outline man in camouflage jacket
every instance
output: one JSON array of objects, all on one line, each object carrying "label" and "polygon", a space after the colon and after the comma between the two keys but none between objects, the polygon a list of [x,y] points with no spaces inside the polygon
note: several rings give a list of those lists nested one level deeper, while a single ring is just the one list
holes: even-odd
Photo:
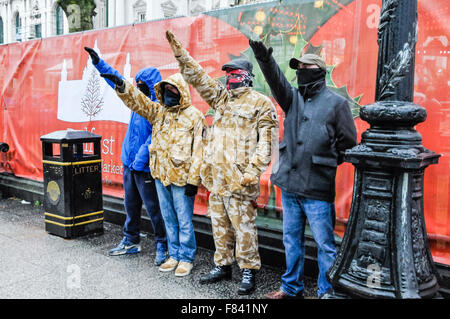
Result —
[{"label": "man in camouflage jacket", "polygon": [[162,214],[166,227],[168,242],[169,259],[158,268],[164,272],[171,271],[176,268],[175,275],[180,277],[188,275],[191,271],[196,250],[196,243],[192,219],[195,195],[200,181],[200,167],[202,163],[203,151],[203,136],[207,128],[203,113],[191,105],[191,99],[188,85],[184,80],[181,74],[177,73],[154,85],[155,94],[160,103],[151,100],[128,82],[108,74],[101,75],[115,82],[116,93],[126,106],[149,121],[154,129],[151,143],[149,147],[150,165],[150,170],[155,181]]},{"label": "man in camouflage jacket", "polygon": [[[236,59],[222,67],[227,76],[227,88],[220,82],[210,77],[182,46],[171,31],[167,31],[166,35],[175,56],[179,63],[181,73],[187,82],[195,88],[201,96],[215,111],[213,122],[208,137],[200,173],[202,184],[211,192],[208,211],[211,217],[215,247],[214,261],[216,266],[210,273],[201,278],[200,283],[209,283],[231,278],[231,265],[235,259],[242,270],[242,281],[238,294],[250,294],[255,288],[255,271],[261,268],[261,263],[258,251],[257,230],[255,222],[257,212],[254,204],[259,194],[259,179],[270,163],[273,145],[277,141],[278,125],[276,110],[270,99],[251,88],[252,66],[247,59]],[[234,255],[234,245],[237,249]]]}]

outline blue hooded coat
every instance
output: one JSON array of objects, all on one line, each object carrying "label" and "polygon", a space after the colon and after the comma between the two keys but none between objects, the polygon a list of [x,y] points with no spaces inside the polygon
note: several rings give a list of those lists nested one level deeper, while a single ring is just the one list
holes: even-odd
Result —
[{"label": "blue hooded coat", "polygon": [[[146,119],[134,112],[132,112],[130,121],[122,145],[121,156],[121,160],[123,164],[132,170],[139,171],[149,172],[149,152],[148,147],[151,142],[152,130],[152,126]],[[160,73],[156,68],[150,67],[139,70],[135,77],[136,82],[140,80],[148,86],[150,93],[149,98],[153,101],[157,101],[154,89],[154,85],[162,80]],[[117,71],[101,59],[95,66],[100,73],[104,73],[113,74],[122,78],[124,77]],[[114,90],[115,84],[109,80],[105,79]]]}]

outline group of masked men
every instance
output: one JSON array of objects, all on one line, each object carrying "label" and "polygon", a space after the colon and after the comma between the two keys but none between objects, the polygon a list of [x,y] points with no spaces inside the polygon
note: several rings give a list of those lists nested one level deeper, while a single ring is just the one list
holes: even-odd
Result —
[{"label": "group of masked men", "polygon": [[[257,209],[256,200],[259,196],[260,178],[272,162],[271,183],[281,188],[283,211],[283,239],[286,257],[286,272],[282,275],[280,289],[267,294],[266,298],[277,299],[304,298],[303,282],[305,245],[304,232],[307,218],[318,247],[318,296],[323,297],[333,290],[325,274],[334,262],[336,251],[333,232],[335,216],[334,205],[336,168],[342,161],[343,152],[356,144],[356,129],[347,101],[327,88],[325,83],[326,65],[320,55],[306,54],[290,60],[290,67],[297,71],[298,87],[292,86],[282,72],[272,55],[272,48],[268,48],[260,41],[249,41],[250,46],[277,102],[285,114],[283,140],[278,144],[279,123],[276,108],[270,99],[252,88],[253,64],[245,58],[236,58],[222,66],[227,84],[211,77],[189,53],[171,31],[166,31],[166,36],[181,71],[162,80],[158,70],[152,67],[141,70],[134,86],[97,56],[94,50],[86,48],[94,64],[127,107],[150,124],[150,136],[144,147],[148,152],[147,180],[139,182],[141,174],[132,168],[124,171],[125,206],[128,215],[124,228],[125,237],[119,245],[110,251],[110,255],[139,252],[139,227],[140,209],[144,201],[155,231],[156,247],[156,264],[162,272],[175,271],[175,276],[182,277],[191,273],[197,248],[192,218],[198,186],[202,184],[209,192],[208,214],[211,219],[215,248],[213,269],[199,279],[202,285],[232,279],[232,266],[235,261],[242,273],[238,294],[247,296],[256,289],[256,273],[261,267],[256,223]],[[214,111],[211,128],[207,125],[203,113],[191,104],[190,84]],[[129,136],[129,126],[122,148],[122,159],[125,167],[132,167],[134,162],[127,165],[124,158],[127,144],[135,142]],[[145,192],[140,188],[153,184],[153,190]],[[145,197],[155,197],[152,203],[147,205]]]}]

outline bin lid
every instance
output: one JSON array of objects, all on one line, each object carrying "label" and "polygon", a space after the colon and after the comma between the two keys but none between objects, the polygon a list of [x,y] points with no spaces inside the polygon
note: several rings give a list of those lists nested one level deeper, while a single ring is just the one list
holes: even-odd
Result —
[{"label": "bin lid", "polygon": [[81,130],[73,130],[70,129],[66,130],[57,131],[41,136],[41,141],[58,142],[64,141],[65,142],[71,141],[75,142],[79,141],[94,140],[101,139],[101,136],[87,131]]}]

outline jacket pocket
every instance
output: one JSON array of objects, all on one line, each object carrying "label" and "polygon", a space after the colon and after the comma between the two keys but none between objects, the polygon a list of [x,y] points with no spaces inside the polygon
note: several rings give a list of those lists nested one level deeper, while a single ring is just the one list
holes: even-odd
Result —
[{"label": "jacket pocket", "polygon": [[337,161],[335,158],[313,155],[312,158],[312,163],[318,165],[322,165],[332,167],[337,167]]},{"label": "jacket pocket", "polygon": [[309,176],[308,183],[308,188],[313,191],[331,194],[334,193],[334,186],[336,173],[337,161],[335,158],[313,155],[312,158],[312,164]]},{"label": "jacket pocket", "polygon": [[243,175],[243,174],[237,165],[231,165],[229,168],[229,174],[225,174],[225,181],[228,188],[231,193],[241,193],[242,189],[245,187],[240,184],[240,182]]},{"label": "jacket pocket", "polygon": [[173,139],[173,143],[171,147],[170,156],[174,165],[179,166],[185,162],[189,161],[191,157],[192,150],[193,134],[192,129],[193,131],[193,124],[184,124],[178,123],[175,130]]},{"label": "jacket pocket", "polygon": [[239,109],[235,110],[234,109],[233,114],[236,116],[238,116],[249,119],[256,119],[256,115],[254,110],[250,110]]},{"label": "jacket pocket", "polygon": [[255,150],[257,144],[257,140],[256,119],[255,111],[241,110],[235,110],[233,113],[236,125],[234,132],[230,132],[232,137],[234,134],[236,141],[236,163],[240,167],[244,169],[248,165],[250,157],[252,156]]}]

